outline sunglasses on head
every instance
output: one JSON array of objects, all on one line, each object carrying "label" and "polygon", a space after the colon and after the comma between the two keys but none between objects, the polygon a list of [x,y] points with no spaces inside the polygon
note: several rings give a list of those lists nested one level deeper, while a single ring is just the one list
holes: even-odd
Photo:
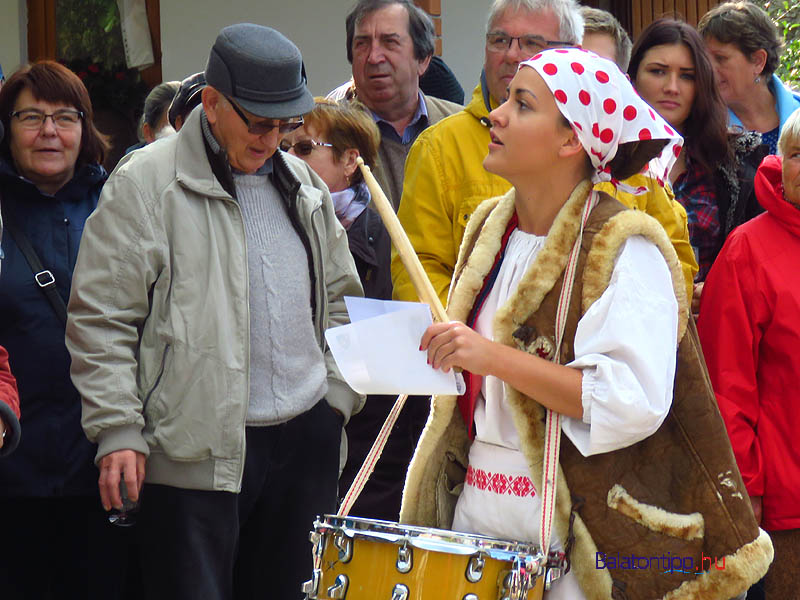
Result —
[{"label": "sunglasses on head", "polygon": [[272,131],[273,129],[278,128],[279,133],[283,134],[287,134],[297,129],[303,125],[304,121],[302,116],[290,121],[285,120],[273,121],[267,121],[251,122],[233,100],[226,95],[223,95],[237,114],[247,126],[248,132],[254,135],[263,135]]},{"label": "sunglasses on head", "polygon": [[309,156],[317,146],[324,147],[329,147],[333,148],[333,144],[329,143],[319,142],[309,139],[307,140],[302,140],[292,144],[285,140],[281,142],[280,149],[287,153],[292,149],[297,156]]}]

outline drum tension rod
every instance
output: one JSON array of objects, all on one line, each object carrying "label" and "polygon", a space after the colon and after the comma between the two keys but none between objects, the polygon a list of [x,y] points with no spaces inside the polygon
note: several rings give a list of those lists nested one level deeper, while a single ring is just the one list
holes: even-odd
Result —
[{"label": "drum tension rod", "polygon": [[[470,558],[468,562],[465,577],[471,583],[476,583],[480,581],[483,575],[483,570],[485,566],[485,557],[478,555]],[[466,596],[464,600],[467,600]]]},{"label": "drum tension rod", "polygon": [[411,571],[413,564],[413,549],[408,544],[407,539],[398,550],[396,565],[398,572],[405,574]]},{"label": "drum tension rod", "polygon": [[406,585],[402,584],[396,584],[393,590],[391,600],[408,600],[409,596],[409,589]]},{"label": "drum tension rod", "polygon": [[334,585],[330,586],[327,591],[328,598],[335,600],[342,600],[346,598],[349,582],[347,575],[343,574],[339,574],[336,579]]}]

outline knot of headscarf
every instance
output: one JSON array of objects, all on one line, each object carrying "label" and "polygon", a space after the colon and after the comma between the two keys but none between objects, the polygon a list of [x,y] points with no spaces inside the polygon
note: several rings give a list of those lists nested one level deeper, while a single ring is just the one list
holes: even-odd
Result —
[{"label": "knot of headscarf", "polygon": [[634,194],[644,193],[646,187],[632,188],[618,181],[612,176],[609,164],[616,155],[620,144],[653,139],[667,139],[667,145],[641,171],[649,173],[662,187],[668,179],[668,175],[683,146],[683,139],[659,114],[640,98],[627,78],[614,63],[589,51],[577,48],[547,49],[521,63],[519,68],[530,67],[537,71],[553,94],[558,108],[571,125],[583,147],[589,156],[594,169],[593,182],[611,182],[614,186]]}]

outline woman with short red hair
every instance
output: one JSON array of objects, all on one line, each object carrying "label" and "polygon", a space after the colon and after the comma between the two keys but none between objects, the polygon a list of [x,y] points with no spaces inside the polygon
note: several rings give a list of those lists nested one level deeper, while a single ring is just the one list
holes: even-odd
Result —
[{"label": "woman with short red hair", "polygon": [[81,427],[81,400],[69,377],[70,358],[65,345],[65,320],[71,280],[84,223],[95,208],[107,174],[101,165],[108,145],[92,123],[93,113],[89,95],[81,80],[65,66],[48,60],[22,67],[10,76],[0,91],[0,119],[6,134],[0,146],[0,189],[3,223],[2,251],[4,256],[0,276],[0,345],[7,350],[19,387],[24,435],[19,439],[18,430],[6,431],[5,441],[20,439],[13,455],[0,461],[0,512],[3,516],[0,550],[0,594],[5,598],[114,598],[117,592],[98,583],[104,575],[114,587],[122,586],[119,567],[110,568],[125,561],[107,536],[119,537],[119,532],[112,531],[98,497],[94,446],[88,442]]}]

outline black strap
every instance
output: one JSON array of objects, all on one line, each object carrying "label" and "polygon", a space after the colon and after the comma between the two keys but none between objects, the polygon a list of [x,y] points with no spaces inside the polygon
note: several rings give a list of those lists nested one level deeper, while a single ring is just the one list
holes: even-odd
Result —
[{"label": "black strap", "polygon": [[45,269],[38,256],[23,232],[17,228],[15,223],[8,211],[2,210],[4,225],[25,257],[34,275],[35,282],[45,295],[59,319],[65,324],[67,320],[67,308],[63,299],[57,291],[55,278],[52,271]]}]

